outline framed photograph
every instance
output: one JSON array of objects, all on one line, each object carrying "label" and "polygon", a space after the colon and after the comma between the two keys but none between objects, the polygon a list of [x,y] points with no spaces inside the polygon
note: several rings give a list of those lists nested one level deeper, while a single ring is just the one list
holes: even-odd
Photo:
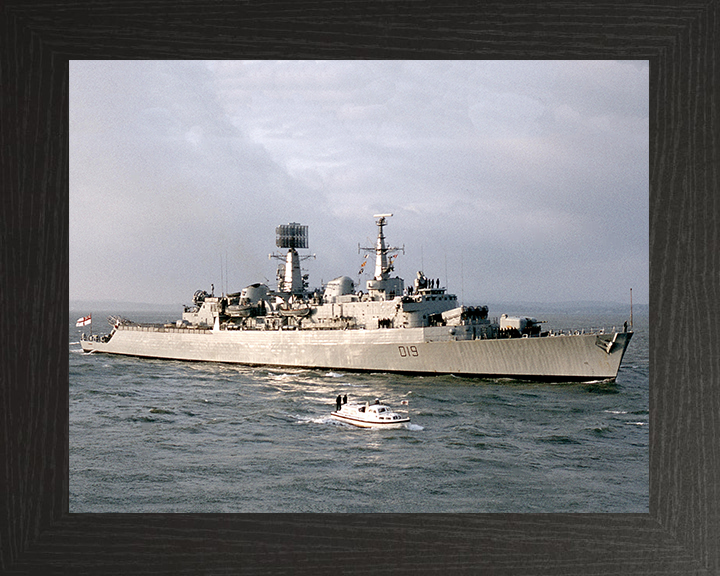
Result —
[{"label": "framed photograph", "polygon": [[[713,309],[716,162],[713,65],[717,60],[717,7],[715,3],[616,5],[485,5],[480,8],[328,4],[308,11],[290,5],[147,5],[137,12],[116,4],[47,8],[8,2],[2,9],[3,125],[3,182],[10,193],[3,212],[3,299],[6,305],[2,389],[4,444],[2,569],[17,573],[242,572],[248,573],[352,571],[534,573],[685,573],[717,570],[717,498],[711,498],[717,450],[714,331],[704,312]],[[529,273],[532,293],[513,275],[510,289],[489,282],[490,303],[574,301],[573,284],[599,295],[586,270],[600,270],[606,285],[596,300],[621,303],[633,287],[633,322],[608,333],[625,334],[638,327],[624,360],[639,374],[631,345],[644,343],[646,394],[627,410],[611,404],[639,383],[622,382],[560,385],[562,425],[554,426],[546,403],[522,424],[502,408],[549,399],[548,386],[469,386],[476,406],[447,386],[441,399],[426,382],[412,388],[362,378],[265,372],[264,418],[323,436],[318,476],[286,459],[287,471],[262,475],[269,461],[282,462],[260,424],[234,447],[247,460],[264,461],[243,485],[228,459],[218,474],[208,474],[203,454],[213,442],[212,419],[220,415],[216,440],[241,432],[227,398],[239,395],[236,379],[254,376],[240,371],[209,374],[203,364],[157,371],[152,376],[197,387],[184,401],[148,394],[147,375],[111,355],[116,415],[97,405],[100,373],[68,360],[68,346],[79,348],[86,329],[96,343],[125,321],[121,315],[100,332],[97,312],[78,308],[76,261],[85,254],[85,286],[122,302],[179,304],[164,318],[132,319],[133,325],[176,322],[168,330],[188,330],[207,302],[239,307],[229,296],[258,281],[276,292],[302,290],[306,266],[325,289],[341,264],[350,267],[353,290],[326,296],[361,300],[372,289],[388,297],[459,298],[463,320],[433,309],[428,328],[479,328],[482,305],[476,254],[463,253],[463,228],[444,221],[452,213],[460,224],[475,224],[471,245],[494,239],[477,231],[477,198],[533,239],[532,214],[531,171],[509,175],[482,165],[488,189],[468,190],[460,168],[501,147],[480,149],[441,175],[415,146],[402,166],[396,149],[377,156],[380,143],[404,130],[409,142],[457,126],[457,101],[465,104],[467,129],[505,132],[503,141],[547,179],[557,155],[531,148],[560,127],[573,131],[566,153],[596,150],[595,180],[575,164],[565,182],[543,188],[545,205],[572,185],[589,184],[584,196],[564,195],[563,213],[546,209],[539,221],[558,217],[552,256],[537,248],[537,262],[557,262],[571,244],[588,268],[556,266],[568,281],[555,288],[548,275]],[[369,396],[378,387],[397,413],[410,416],[398,435],[386,435],[351,461],[388,466],[408,455],[396,445],[421,442],[436,429],[453,430],[462,443],[437,442],[435,470],[430,461],[404,465],[404,476],[366,474],[354,487],[343,479],[358,472],[342,457],[358,443],[337,449],[327,431],[368,435],[329,419],[350,389]],[[307,121],[316,111],[272,94],[263,71],[277,66],[273,80],[318,89],[318,72],[293,75],[291,65],[312,59],[347,76],[369,96],[393,95],[409,120],[390,114],[360,140],[354,127],[372,110],[360,106],[330,107],[344,122]],[[319,253],[295,276],[288,256],[282,273],[235,256],[275,250]],[[385,162],[396,184],[358,199],[358,191],[381,176],[371,171],[337,169],[351,156]],[[532,311],[521,307],[496,323],[532,343]],[[210,210],[205,191],[221,189],[228,209],[214,230],[200,216]],[[207,86],[223,84],[226,126],[207,116]],[[274,304],[288,323],[302,327],[301,306],[292,298]],[[486,79],[486,97],[473,101],[462,89],[473,72]],[[209,244],[163,254],[178,244],[172,224]],[[145,440],[111,434],[97,422],[122,419]],[[645,90],[645,124],[619,95]],[[299,143],[325,144],[323,170],[309,164],[314,155],[292,147]],[[623,167],[604,182],[612,208],[601,212],[597,183],[609,174],[608,162]],[[232,229],[251,221],[252,246],[233,246]],[[277,480],[293,474],[296,498],[277,499]],[[414,362],[423,351],[410,341],[397,347],[398,361]],[[167,277],[180,265],[213,286],[183,286],[187,275]],[[91,417],[74,441],[71,416],[90,406]],[[507,232],[503,261],[513,264],[522,245]],[[73,378],[85,370],[94,386],[73,397]],[[557,101],[546,80],[553,74],[571,88]],[[593,245],[567,231],[570,220],[601,240]],[[629,459],[607,440],[622,432],[634,453]],[[562,465],[583,449],[590,474]],[[424,82],[436,100],[402,100]],[[624,191],[641,189],[643,170],[650,195],[630,203]],[[168,457],[179,448],[187,455],[181,478]],[[596,334],[600,354],[626,344]],[[309,235],[293,247],[297,234],[277,226],[308,226]],[[421,166],[441,198],[419,188]],[[486,456],[512,436],[502,463]],[[79,237],[81,219],[103,219],[105,236],[94,223]],[[241,93],[233,78],[252,78],[256,91]],[[412,174],[416,196],[393,190]],[[73,486],[73,444],[84,472]],[[96,138],[73,141],[74,122]],[[233,173],[222,155],[240,147]],[[511,89],[522,75],[537,93]],[[307,377],[319,379],[319,392],[303,393]],[[528,193],[506,204],[508,185]],[[482,262],[497,275],[502,263],[486,255]],[[492,497],[473,492],[485,482],[497,488]],[[100,171],[77,161],[93,157],[103,164]],[[178,424],[189,437],[158,431]],[[93,453],[117,467],[93,467]],[[631,255],[609,267],[607,253]],[[207,155],[200,174],[193,161],[198,153]],[[79,113],[90,103],[106,116]],[[416,272],[427,272],[427,284],[415,286]],[[377,330],[397,328],[383,315]],[[150,437],[166,451],[146,451]],[[357,245],[371,248],[367,267]],[[285,202],[267,201],[270,186]],[[434,425],[432,416],[445,411],[446,423]],[[148,199],[161,188],[162,208]],[[433,141],[425,150],[448,154]],[[129,252],[138,262],[134,270],[126,266]],[[320,264],[322,245],[332,265]],[[574,212],[578,199],[595,201]],[[375,65],[354,77],[363,61]],[[649,159],[641,153],[649,131]],[[451,195],[453,177],[463,194]],[[404,89],[386,90],[392,78]],[[225,498],[236,491],[240,507]],[[545,424],[539,438],[525,437]]]}]

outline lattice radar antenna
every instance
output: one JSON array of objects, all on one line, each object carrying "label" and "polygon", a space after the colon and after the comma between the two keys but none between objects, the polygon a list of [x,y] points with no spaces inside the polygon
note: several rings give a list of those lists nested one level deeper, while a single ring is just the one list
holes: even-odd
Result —
[{"label": "lattice radar antenna", "polygon": [[278,268],[278,292],[301,295],[307,287],[307,275],[302,275],[299,261],[316,257],[313,255],[298,256],[297,249],[308,249],[308,226],[293,222],[285,225],[276,226],[276,246],[288,250],[286,254],[271,253],[268,257],[283,260],[285,264],[280,264]]},{"label": "lattice radar antenna", "polygon": [[308,226],[295,223],[290,223],[286,225],[280,225],[276,227],[276,246],[280,248],[307,249],[308,247]]}]

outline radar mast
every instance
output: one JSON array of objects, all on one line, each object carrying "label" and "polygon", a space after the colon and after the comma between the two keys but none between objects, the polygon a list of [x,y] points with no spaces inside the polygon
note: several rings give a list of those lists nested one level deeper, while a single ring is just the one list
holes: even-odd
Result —
[{"label": "radar mast", "polygon": [[392,252],[401,251],[404,253],[404,247],[386,247],[385,238],[383,228],[387,223],[386,218],[394,216],[390,213],[386,214],[376,214],[372,217],[377,218],[376,223],[378,227],[378,236],[375,248],[366,248],[358,246],[359,251],[375,252],[376,256],[376,262],[374,276],[374,280],[387,280],[389,277],[389,272],[393,270],[393,266],[392,261],[388,262],[388,254]]},{"label": "radar mast", "polygon": [[302,295],[305,289],[305,279],[302,274],[299,261],[314,257],[315,255],[299,256],[297,249],[308,249],[308,226],[293,222],[286,225],[280,225],[276,227],[276,246],[280,248],[288,248],[286,255],[273,253],[268,257],[286,261],[278,271],[278,291],[295,295]]},{"label": "radar mast", "polygon": [[378,236],[375,248],[365,248],[358,246],[359,251],[375,252],[376,260],[375,271],[373,280],[368,280],[367,285],[368,293],[375,299],[381,299],[392,298],[402,293],[403,287],[402,279],[398,278],[391,279],[389,273],[394,269],[392,260],[397,254],[389,254],[392,252],[404,251],[404,247],[390,247],[386,246],[383,227],[387,224],[386,218],[390,217],[394,214],[389,213],[387,214],[376,214],[372,217],[377,218],[376,223],[378,227]]}]

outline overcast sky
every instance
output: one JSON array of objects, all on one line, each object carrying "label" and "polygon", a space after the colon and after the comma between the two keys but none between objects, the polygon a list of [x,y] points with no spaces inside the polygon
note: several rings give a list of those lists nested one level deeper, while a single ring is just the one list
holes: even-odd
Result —
[{"label": "overcast sky", "polygon": [[[466,303],[592,301],[628,303],[631,287],[634,303],[648,303],[649,69],[646,61],[78,61],[70,63],[70,300],[123,300],[158,304],[189,303],[196,289],[235,292],[259,280],[275,288],[275,226],[293,221],[308,225],[311,259],[302,262],[313,288],[343,274],[357,279],[362,258],[357,245],[372,246],[377,231],[372,214],[392,212],[386,232],[389,244],[406,247],[396,260],[396,272],[410,284],[418,269],[438,279]],[[373,269],[360,276],[363,288]]]}]

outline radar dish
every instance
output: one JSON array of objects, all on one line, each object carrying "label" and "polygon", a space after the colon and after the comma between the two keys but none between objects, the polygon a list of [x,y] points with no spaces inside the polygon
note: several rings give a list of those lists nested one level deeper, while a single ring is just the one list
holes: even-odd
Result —
[{"label": "radar dish", "polygon": [[280,225],[276,227],[276,245],[280,248],[308,248],[308,226],[295,223],[290,223],[286,225]]}]

